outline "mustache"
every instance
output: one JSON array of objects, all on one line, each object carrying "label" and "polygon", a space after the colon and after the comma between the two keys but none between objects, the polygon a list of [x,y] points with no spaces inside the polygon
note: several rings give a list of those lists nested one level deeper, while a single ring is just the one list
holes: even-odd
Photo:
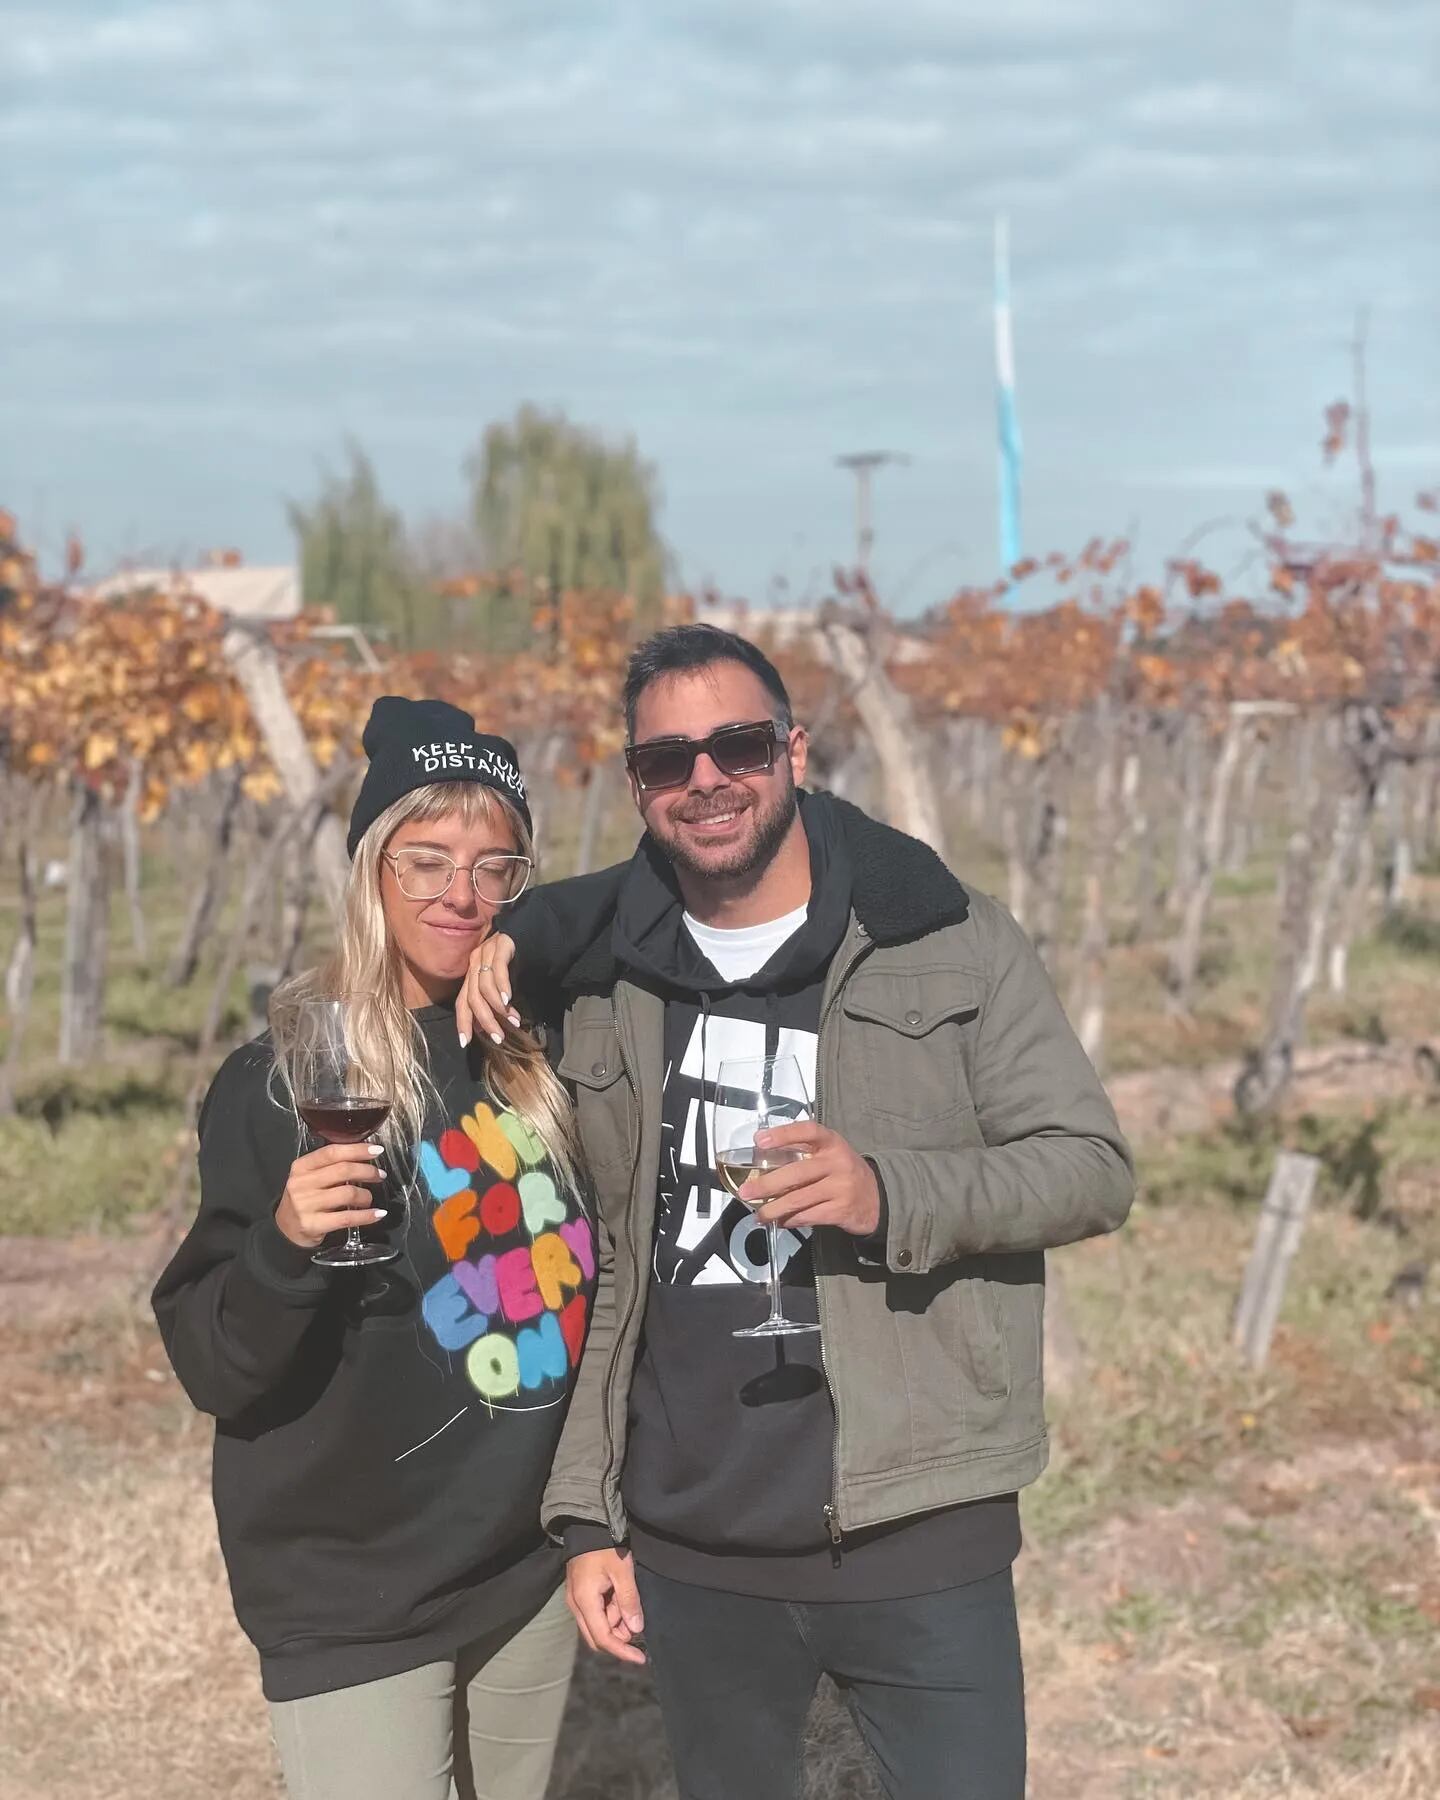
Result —
[{"label": "mustache", "polygon": [[718,801],[711,800],[705,804],[677,808],[673,816],[681,822],[692,823],[700,822],[730,813],[737,813],[747,808],[751,803],[748,797],[743,797],[738,790]]}]

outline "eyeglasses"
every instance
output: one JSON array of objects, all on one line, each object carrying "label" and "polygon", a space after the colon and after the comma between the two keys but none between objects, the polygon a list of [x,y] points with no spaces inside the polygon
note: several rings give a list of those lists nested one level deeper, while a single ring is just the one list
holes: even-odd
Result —
[{"label": "eyeglasses", "polygon": [[725,776],[736,777],[768,771],[774,766],[777,745],[784,743],[789,734],[772,720],[725,725],[701,740],[678,737],[659,738],[625,747],[626,763],[641,789],[648,792],[684,786],[690,779],[697,758],[704,752]]},{"label": "eyeglasses", "polygon": [[[446,895],[462,866],[442,852],[416,848],[381,853],[393,869],[402,894],[414,900],[434,900]],[[499,854],[486,857],[465,868],[478,898],[490,905],[507,904],[517,899],[527,886],[533,871],[532,858],[517,854]]]}]

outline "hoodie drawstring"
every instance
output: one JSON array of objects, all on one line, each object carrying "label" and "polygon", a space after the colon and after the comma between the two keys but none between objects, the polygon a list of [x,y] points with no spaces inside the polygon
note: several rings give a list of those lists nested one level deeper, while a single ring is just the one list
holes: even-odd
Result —
[{"label": "hoodie drawstring", "polygon": [[[700,1217],[708,1219],[712,1212],[711,1159],[707,1118],[707,1060],[706,1043],[710,1003],[708,994],[703,988],[700,993],[701,1024],[700,1093],[697,1124],[697,1162],[702,1174],[703,1190],[699,1211]],[[715,1091],[718,1100],[718,1085]]]}]

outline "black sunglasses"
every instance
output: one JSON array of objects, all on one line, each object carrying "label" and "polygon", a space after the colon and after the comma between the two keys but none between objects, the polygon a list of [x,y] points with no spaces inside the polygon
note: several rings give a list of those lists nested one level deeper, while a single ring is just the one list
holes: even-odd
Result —
[{"label": "black sunglasses", "polygon": [[698,740],[681,737],[655,739],[625,747],[626,764],[642,790],[653,791],[674,788],[688,784],[698,755],[706,753],[722,773],[731,778],[770,770],[774,764],[777,746],[787,741],[788,732],[772,720],[727,725]]}]

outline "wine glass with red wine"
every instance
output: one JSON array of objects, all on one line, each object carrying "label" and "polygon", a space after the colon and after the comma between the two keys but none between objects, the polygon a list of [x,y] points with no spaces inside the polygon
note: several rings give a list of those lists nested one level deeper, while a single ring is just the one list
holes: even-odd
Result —
[{"label": "wine glass with red wine", "polygon": [[[298,1113],[312,1135],[326,1144],[357,1144],[370,1138],[385,1121],[391,1104],[375,1092],[375,1083],[366,1077],[353,1057],[346,1035],[346,1009],[343,1000],[304,1000],[297,1009],[294,1067],[295,1097]],[[313,1256],[314,1262],[329,1267],[360,1267],[393,1260],[398,1250],[362,1238],[358,1227],[351,1226],[342,1244],[322,1246]]]}]

